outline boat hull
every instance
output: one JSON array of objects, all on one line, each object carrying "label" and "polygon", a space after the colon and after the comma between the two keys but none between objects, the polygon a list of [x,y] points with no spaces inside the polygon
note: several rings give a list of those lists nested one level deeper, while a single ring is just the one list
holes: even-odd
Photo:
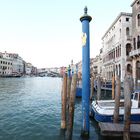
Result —
[{"label": "boat hull", "polygon": [[[113,122],[113,115],[106,115],[100,114],[96,112],[92,111],[94,112],[94,119],[98,122]],[[140,123],[140,114],[131,114],[130,121],[133,123]],[[123,122],[124,120],[124,115],[119,115],[119,122]]]},{"label": "boat hull", "polygon": [[[115,100],[98,100],[100,101],[94,100],[96,101],[93,101],[91,106],[92,112],[93,116],[94,114],[94,119],[98,122],[113,122],[114,113],[115,105]],[[139,89],[138,91],[136,90],[133,94],[132,92],[131,103],[131,112],[130,119],[131,123],[140,123],[140,104],[139,104],[140,102],[138,97],[140,97],[140,93]],[[120,100],[119,109],[119,122],[124,122],[124,116],[125,112],[124,103],[124,99],[122,99]]]}]

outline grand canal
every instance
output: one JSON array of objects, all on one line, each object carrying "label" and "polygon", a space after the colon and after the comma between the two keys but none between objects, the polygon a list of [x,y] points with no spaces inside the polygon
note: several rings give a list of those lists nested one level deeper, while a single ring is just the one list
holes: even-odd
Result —
[{"label": "grand canal", "polygon": [[[63,134],[60,130],[61,114],[61,88],[62,80],[59,78],[37,77],[32,78],[10,78],[0,79],[0,140],[57,140],[63,140],[65,139]],[[81,124],[81,100],[76,98],[74,125],[73,140],[82,139],[80,138]],[[101,140],[103,139],[99,134],[99,132],[96,121],[91,120],[90,131],[90,140]]]}]

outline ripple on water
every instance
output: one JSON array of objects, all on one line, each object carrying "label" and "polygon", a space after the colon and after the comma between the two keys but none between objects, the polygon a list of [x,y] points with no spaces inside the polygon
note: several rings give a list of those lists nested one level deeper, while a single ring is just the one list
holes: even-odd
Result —
[{"label": "ripple on water", "polygon": [[[57,78],[16,78],[10,78],[8,79],[0,79],[0,140],[56,140],[63,140],[64,138],[60,131],[61,113],[61,79]],[[81,118],[81,101],[79,100],[76,104],[75,116],[74,133],[74,139],[79,139],[80,134]]]}]

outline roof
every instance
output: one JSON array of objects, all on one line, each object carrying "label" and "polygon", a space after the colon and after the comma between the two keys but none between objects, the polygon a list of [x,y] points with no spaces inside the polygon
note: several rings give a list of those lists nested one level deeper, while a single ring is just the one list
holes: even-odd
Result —
[{"label": "roof", "polygon": [[131,8],[135,3],[139,0],[134,0],[135,1],[131,4]]},{"label": "roof", "polygon": [[109,31],[119,19],[121,16],[131,16],[132,18],[132,13],[129,13],[121,12],[114,21],[105,33],[102,38],[103,39]]}]

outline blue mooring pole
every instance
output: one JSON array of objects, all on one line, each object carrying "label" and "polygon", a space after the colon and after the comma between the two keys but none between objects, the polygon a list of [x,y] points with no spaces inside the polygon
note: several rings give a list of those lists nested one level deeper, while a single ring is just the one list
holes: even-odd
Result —
[{"label": "blue mooring pole", "polygon": [[82,125],[81,136],[84,137],[89,137],[89,129],[90,131],[89,118],[90,102],[90,45],[89,28],[89,23],[92,19],[92,17],[87,14],[87,10],[88,10],[86,6],[84,9],[84,14],[80,19],[80,20],[82,23]]}]

